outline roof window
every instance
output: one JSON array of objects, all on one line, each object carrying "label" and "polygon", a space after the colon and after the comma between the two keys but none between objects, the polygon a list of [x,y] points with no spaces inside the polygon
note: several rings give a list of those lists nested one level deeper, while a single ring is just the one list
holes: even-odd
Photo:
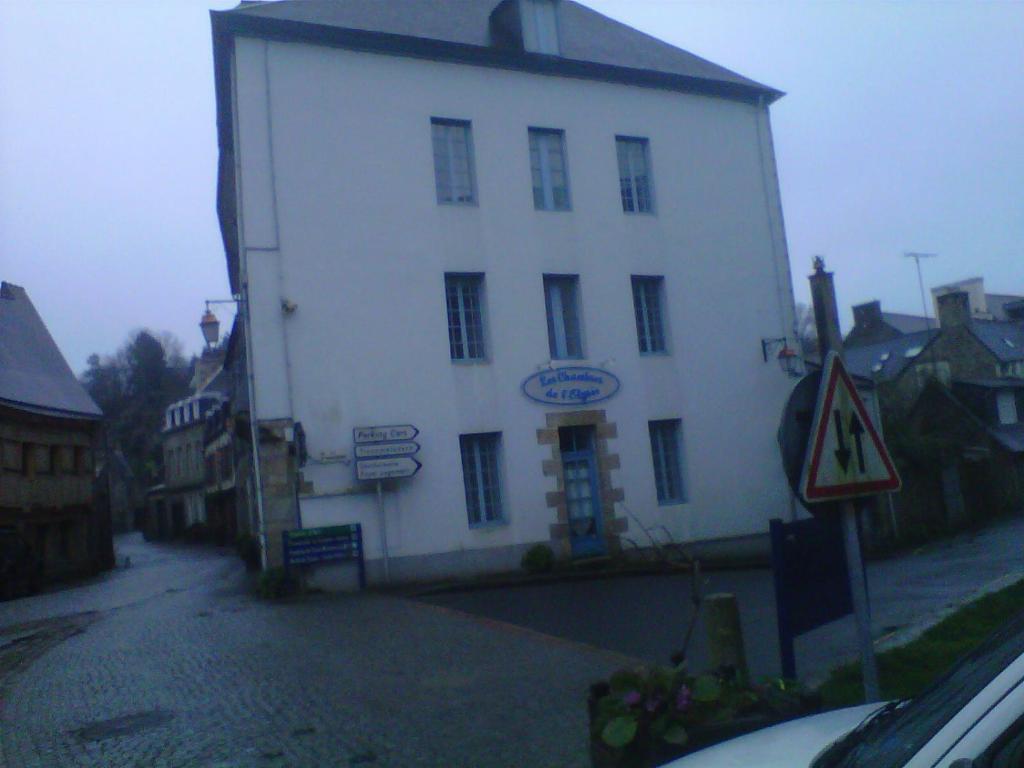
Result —
[{"label": "roof window", "polygon": [[1001,340],[1009,347],[1012,348],[1016,348],[1016,344],[1010,339],[1005,337]]},{"label": "roof window", "polygon": [[524,49],[533,52],[555,55],[559,55],[560,51],[557,18],[557,0],[520,0],[520,12],[522,24]]},{"label": "roof window", "polygon": [[560,0],[503,0],[492,12],[490,18],[490,32],[492,45],[535,53],[554,55],[560,55],[559,30],[559,8]]},{"label": "roof window", "polygon": [[879,357],[880,361],[884,363],[890,359],[891,355],[890,351],[886,351]]},{"label": "roof window", "polygon": [[914,358],[922,352],[923,346],[919,345],[915,345],[907,349],[904,353],[904,357],[908,359]]}]

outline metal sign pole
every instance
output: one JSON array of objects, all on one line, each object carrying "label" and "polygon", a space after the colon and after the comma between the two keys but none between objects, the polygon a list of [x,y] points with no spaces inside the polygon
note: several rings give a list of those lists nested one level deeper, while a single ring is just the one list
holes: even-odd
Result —
[{"label": "metal sign pole", "polygon": [[376,484],[379,518],[381,529],[381,538],[383,555],[384,577],[385,584],[390,582],[389,563],[389,557],[386,526],[386,522],[383,498],[382,481],[378,480]]},{"label": "metal sign pole", "polygon": [[862,672],[866,702],[875,702],[881,699],[878,673],[871,632],[871,625],[866,583],[860,545],[856,510],[853,500],[842,501],[841,509],[848,574],[861,654]]},{"label": "metal sign pole", "polygon": [[[866,702],[877,701],[880,697],[879,681],[871,630],[866,579],[860,544],[856,509],[852,500],[841,501],[840,510],[842,519],[844,544],[862,663],[862,672]],[[814,259],[814,274],[809,278],[819,339],[823,361],[828,352],[833,351],[839,356],[840,361],[844,361],[844,346],[840,329],[835,291],[832,273],[826,272],[823,258],[819,256]],[[855,389],[850,395],[856,397]]]}]

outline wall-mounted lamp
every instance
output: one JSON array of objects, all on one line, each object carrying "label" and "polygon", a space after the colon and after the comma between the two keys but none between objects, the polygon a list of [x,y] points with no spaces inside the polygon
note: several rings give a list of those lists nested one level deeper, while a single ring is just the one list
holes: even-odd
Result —
[{"label": "wall-mounted lamp", "polygon": [[237,305],[238,299],[233,299],[226,300],[205,300],[206,309],[199,324],[201,330],[208,347],[212,347],[216,345],[219,339],[219,332],[220,324],[216,316],[211,310],[211,304],[233,304]]},{"label": "wall-mounted lamp", "polygon": [[763,338],[761,341],[763,358],[766,363],[771,358],[775,358],[783,372],[792,377],[800,377],[800,358],[798,353],[788,345],[786,336],[776,338]]}]

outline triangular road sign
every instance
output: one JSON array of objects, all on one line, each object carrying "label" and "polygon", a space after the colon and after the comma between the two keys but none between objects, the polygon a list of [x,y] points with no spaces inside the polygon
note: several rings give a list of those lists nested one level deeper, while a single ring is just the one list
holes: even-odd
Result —
[{"label": "triangular road sign", "polygon": [[899,490],[901,483],[893,462],[839,356],[831,351],[825,362],[800,488],[803,497],[809,502],[823,502]]}]

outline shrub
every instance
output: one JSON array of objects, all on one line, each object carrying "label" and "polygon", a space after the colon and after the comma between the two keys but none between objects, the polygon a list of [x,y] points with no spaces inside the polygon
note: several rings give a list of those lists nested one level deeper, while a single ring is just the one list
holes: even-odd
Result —
[{"label": "shrub", "polygon": [[521,561],[521,565],[527,572],[533,574],[547,572],[553,570],[555,558],[554,553],[550,546],[543,544],[537,544],[530,547],[524,554]]},{"label": "shrub", "polygon": [[261,574],[259,582],[259,590],[260,596],[266,599],[276,599],[293,595],[299,591],[299,582],[283,568],[273,568],[265,571]]}]

